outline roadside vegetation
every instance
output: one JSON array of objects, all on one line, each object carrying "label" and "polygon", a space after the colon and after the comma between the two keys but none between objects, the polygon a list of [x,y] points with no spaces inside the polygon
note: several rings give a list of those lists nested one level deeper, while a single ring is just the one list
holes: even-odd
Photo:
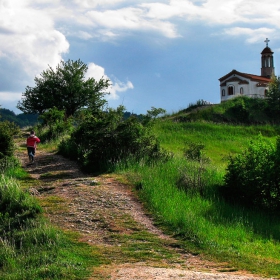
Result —
[{"label": "roadside vegetation", "polygon": [[[271,84],[267,100],[251,99],[245,97],[237,98],[219,105],[210,105],[200,101],[173,115],[164,115],[165,111],[160,108],[152,108],[146,115],[124,118],[125,109],[122,105],[116,109],[108,108],[104,96],[110,81],[104,80],[84,79],[87,68],[81,61],[69,61],[59,65],[55,70],[51,68],[43,72],[41,78],[35,78],[35,88],[27,87],[22,100],[17,106],[25,113],[40,113],[40,123],[35,128],[38,134],[46,144],[65,156],[77,160],[83,169],[94,174],[108,172],[120,174],[134,185],[139,197],[163,229],[182,241],[182,247],[190,252],[203,255],[210,259],[228,263],[236,270],[245,270],[268,277],[280,277],[280,220],[279,216],[280,204],[280,185],[279,168],[280,164],[279,115],[280,80],[276,77]],[[2,177],[0,192],[1,241],[0,246],[0,279],[19,279],[20,273],[29,279],[72,279],[86,277],[87,273],[88,260],[96,264],[100,262],[98,254],[84,244],[77,243],[74,238],[54,228],[44,220],[38,202],[25,193],[15,180],[11,170],[16,170],[19,166],[3,163],[10,159],[14,162],[12,149],[7,141],[7,147],[1,147],[0,156],[3,160]],[[9,133],[0,129],[0,138],[12,137],[17,133],[15,128]],[[39,104],[35,101],[43,97],[51,84],[55,90]],[[69,89],[75,87],[77,95],[72,97]],[[79,99],[86,92],[85,99]]]},{"label": "roadside vegetation", "polygon": [[101,259],[98,253],[84,243],[77,242],[77,236],[69,233],[67,234],[58,229],[53,226],[44,218],[42,209],[37,200],[27,192],[29,186],[34,182],[22,168],[19,163],[18,159],[14,156],[15,144],[14,140],[19,136],[20,131],[14,127],[11,123],[4,122],[0,122],[1,151],[0,158],[0,279],[18,279],[85,279],[91,273],[87,268],[100,264]]},{"label": "roadside vegetation", "polygon": [[[250,133],[244,131],[245,127],[239,126],[193,123],[187,125],[188,131],[182,130],[183,124],[169,123],[173,136],[172,144],[168,141],[164,142],[166,147],[177,147],[177,156],[165,163],[156,164],[152,167],[133,163],[125,170],[124,166],[120,164],[118,171],[127,176],[133,181],[138,190],[139,196],[151,212],[157,217],[158,223],[170,233],[184,241],[185,247],[195,253],[202,253],[213,259],[230,262],[236,269],[243,269],[268,276],[279,276],[280,260],[279,210],[264,210],[260,204],[255,206],[252,200],[245,203],[237,198],[233,201],[229,201],[223,194],[225,186],[225,176],[229,170],[227,166],[231,157],[241,153],[250,147],[250,141],[258,142],[261,127],[249,128]],[[154,130],[159,137],[166,138],[166,121],[156,123]],[[275,143],[277,134],[272,127],[270,137],[264,137],[263,141]],[[227,193],[235,195],[235,188]],[[203,147],[200,153],[196,153],[197,148]],[[242,185],[245,193],[247,186]],[[199,145],[193,143],[196,138]],[[192,144],[185,148],[188,142]],[[195,160],[190,160],[196,154]],[[202,130],[204,136],[201,140]],[[223,134],[221,128],[225,128]],[[252,171],[251,176],[256,175]],[[279,195],[277,199],[279,204]],[[267,131],[267,127],[263,130]]]}]

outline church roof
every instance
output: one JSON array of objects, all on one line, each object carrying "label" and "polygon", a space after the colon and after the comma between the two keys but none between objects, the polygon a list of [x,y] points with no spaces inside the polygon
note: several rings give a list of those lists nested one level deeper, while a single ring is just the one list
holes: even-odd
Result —
[{"label": "church roof", "polygon": [[253,81],[261,82],[262,83],[268,83],[272,80],[269,78],[252,74],[250,74],[239,72],[236,70],[232,70],[232,71],[219,79],[220,82],[222,82],[226,80],[233,75],[238,75],[242,77],[247,78]]},{"label": "church roof", "polygon": [[267,54],[267,53],[271,54],[275,53],[271,50],[271,47],[270,49],[267,45],[267,47],[265,47],[261,53],[262,54]]}]

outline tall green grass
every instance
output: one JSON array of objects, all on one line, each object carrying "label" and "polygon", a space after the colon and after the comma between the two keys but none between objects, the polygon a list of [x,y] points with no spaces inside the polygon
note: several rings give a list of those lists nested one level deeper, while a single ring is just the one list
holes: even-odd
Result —
[{"label": "tall green grass", "polygon": [[279,134],[279,126],[262,125],[254,126],[221,124],[219,124],[204,122],[175,122],[171,119],[163,119],[165,120],[160,120],[154,124],[153,131],[158,138],[162,146],[173,153],[181,155],[187,143],[193,142],[198,143],[203,143],[205,146],[205,153],[212,161],[216,166],[222,165],[224,168],[228,155],[242,152],[248,145],[249,141],[257,138],[260,133],[265,137],[275,140],[277,135]]},{"label": "tall green grass", "polygon": [[93,253],[93,248],[86,244],[77,242],[76,238],[57,229],[48,223],[41,214],[41,208],[35,198],[22,190],[15,179],[2,175],[0,178],[0,279],[26,279],[30,280],[51,279],[85,279],[90,274],[89,267],[99,263],[101,259],[97,252]]},{"label": "tall green grass", "polygon": [[[139,190],[139,196],[163,227],[183,240],[186,248],[205,254],[212,258],[229,262],[235,269],[246,269],[252,272],[268,276],[280,277],[280,217],[250,210],[226,203],[219,195],[217,191],[222,184],[225,169],[227,162],[226,158],[228,154],[239,153],[248,145],[249,141],[257,137],[259,133],[273,140],[277,134],[277,128],[266,126],[256,126],[252,127],[240,126],[218,125],[206,123],[174,123],[170,121],[156,123],[154,130],[164,147],[170,151],[176,151],[173,159],[169,161],[147,166],[133,163],[124,167],[120,164],[118,171],[126,174]],[[202,142],[205,146],[205,152],[210,159],[210,163],[206,163],[202,166],[203,171],[200,175],[203,189],[202,196],[199,192],[195,193],[188,192],[188,188],[184,189],[180,188],[178,184],[183,174],[191,179],[198,175],[197,170],[201,167],[200,163],[188,161],[183,155],[185,144],[190,141],[195,143]]]}]

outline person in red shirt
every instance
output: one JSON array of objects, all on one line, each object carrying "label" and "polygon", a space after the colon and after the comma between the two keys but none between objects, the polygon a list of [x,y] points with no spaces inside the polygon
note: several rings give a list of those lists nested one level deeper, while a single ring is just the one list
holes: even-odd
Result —
[{"label": "person in red shirt", "polygon": [[40,139],[36,136],[34,131],[31,131],[29,136],[26,141],[27,150],[30,162],[34,162],[34,158],[37,145],[37,143],[40,143]]}]

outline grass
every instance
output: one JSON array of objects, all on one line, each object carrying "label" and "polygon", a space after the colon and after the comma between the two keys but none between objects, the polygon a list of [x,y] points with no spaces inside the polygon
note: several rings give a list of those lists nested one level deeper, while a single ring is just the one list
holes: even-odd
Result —
[{"label": "grass", "polygon": [[[125,175],[137,186],[140,198],[157,219],[158,223],[167,231],[183,241],[187,249],[203,254],[209,258],[230,263],[235,269],[246,270],[260,275],[280,277],[280,218],[276,215],[272,215],[261,212],[245,209],[235,205],[230,205],[219,197],[217,190],[223,183],[223,178],[227,162],[226,158],[230,154],[240,153],[247,145],[261,133],[270,141],[275,141],[278,128],[270,126],[236,126],[206,123],[175,123],[171,121],[155,123],[154,130],[164,147],[170,151],[175,151],[175,157],[167,163],[159,163],[152,166],[148,166],[131,163],[129,167],[119,166],[118,172]],[[186,160],[183,155],[185,146],[188,142],[204,143],[205,147],[205,155],[210,158],[210,163],[203,165],[200,180],[202,195],[190,193],[187,189],[181,188],[178,184],[183,176],[192,179],[197,176],[200,165]]]},{"label": "grass", "polygon": [[[232,271],[243,270],[269,277],[280,277],[280,218],[275,215],[255,211],[228,204],[219,197],[217,189],[223,182],[228,155],[239,153],[254,139],[261,133],[267,140],[274,141],[280,128],[271,126],[250,126],[215,124],[205,122],[175,123],[171,120],[157,121],[153,128],[163,147],[175,154],[172,160],[151,165],[131,163],[123,165],[120,162],[116,173],[123,175],[136,186],[140,198],[161,227],[167,232],[178,238],[181,247],[196,254],[201,254],[210,259],[226,262]],[[171,262],[179,261],[175,254],[170,253],[169,244],[148,233],[126,217],[114,219],[115,225],[109,237],[111,242],[110,246],[91,246],[79,241],[79,235],[69,232],[62,232],[50,225],[38,214],[26,227],[16,230],[7,238],[0,240],[0,279],[84,279],[96,272],[96,279],[102,279],[98,270],[102,264],[144,261],[148,261],[158,265],[164,265],[161,261],[163,256]],[[204,144],[205,156],[210,159],[210,163],[199,164],[185,160],[184,153],[187,145],[192,142]],[[54,196],[41,201],[41,204],[60,212],[59,204],[63,201]],[[200,176],[199,189],[203,195],[189,191],[187,182],[193,182],[196,176]],[[24,188],[33,183],[26,174],[13,171],[16,177],[24,182]],[[53,177],[53,173],[44,173],[46,177]],[[46,146],[47,149],[55,150],[55,147]],[[129,232],[119,230],[125,227]],[[199,167],[204,172],[198,173]]]},{"label": "grass", "polygon": [[177,155],[182,155],[187,144],[191,142],[197,143],[201,143],[205,145],[205,153],[211,160],[215,166],[221,166],[224,168],[227,162],[227,158],[229,154],[234,154],[242,152],[248,145],[249,141],[257,138],[260,133],[265,137],[275,141],[277,134],[278,136],[279,126],[260,125],[256,126],[234,125],[222,124],[216,124],[204,122],[195,122],[179,123],[172,120],[165,120],[156,122],[153,128],[155,134],[163,147]]},{"label": "grass", "polygon": [[[47,279],[86,279],[91,273],[92,267],[98,266],[104,262],[104,258],[100,255],[96,249],[83,242],[78,242],[79,236],[70,233],[65,233],[51,225],[41,214],[42,209],[37,200],[26,192],[19,186],[17,181],[9,176],[3,175],[0,179],[0,218],[1,222],[0,227],[0,278],[4,280],[7,279],[28,279],[32,280]],[[58,204],[61,202],[56,199],[49,198],[52,204]],[[22,172],[23,179],[26,179],[26,173]],[[20,177],[18,172],[15,173]]]},{"label": "grass", "polygon": [[[0,279],[53,279],[84,279],[89,276],[91,271],[87,269],[87,267],[100,265],[101,256],[88,245],[77,241],[77,237],[65,234],[54,228],[49,225],[43,226],[41,222],[41,227],[33,229],[29,232],[24,232],[24,240],[26,240],[30,234],[31,238],[31,241],[36,239],[37,243],[27,243],[23,248],[18,248],[11,242],[2,242],[1,247],[1,254],[2,268],[0,271]],[[37,238],[41,236],[41,242]]]}]

